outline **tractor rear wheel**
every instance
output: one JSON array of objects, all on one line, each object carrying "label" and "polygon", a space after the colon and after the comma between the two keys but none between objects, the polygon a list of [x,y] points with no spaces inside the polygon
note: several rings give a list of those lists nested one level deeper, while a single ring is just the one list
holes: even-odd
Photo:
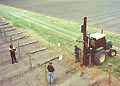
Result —
[{"label": "tractor rear wheel", "polygon": [[101,50],[95,54],[94,62],[96,65],[100,65],[104,64],[107,58],[106,59],[107,53],[105,50]]},{"label": "tractor rear wheel", "polygon": [[110,51],[108,53],[110,57],[112,57],[116,56],[117,52],[115,49],[110,49]]}]

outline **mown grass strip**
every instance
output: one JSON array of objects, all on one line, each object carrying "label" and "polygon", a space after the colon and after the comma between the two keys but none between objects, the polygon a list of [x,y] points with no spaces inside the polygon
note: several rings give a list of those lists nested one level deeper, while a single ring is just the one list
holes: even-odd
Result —
[{"label": "mown grass strip", "polygon": [[20,18],[25,20],[28,21],[35,23],[45,28],[46,29],[50,30],[58,34],[65,35],[63,36],[71,37],[73,39],[77,39],[75,37],[70,35],[66,34],[63,32],[58,31],[58,29],[56,30],[47,25],[44,25],[36,21],[33,21],[28,18],[23,17],[25,16],[18,15],[14,13],[12,13],[8,11],[2,10],[3,11],[6,13],[7,13]]},{"label": "mown grass strip", "polygon": [[29,19],[29,21],[33,21],[40,24],[42,27],[44,24],[44,27],[48,27],[56,30],[57,31],[70,35],[73,34],[73,36],[77,36],[76,37],[80,35],[78,34],[76,34],[76,33],[69,30],[67,30],[64,28],[62,28],[58,26],[45,22],[37,19],[31,18],[33,17],[28,16],[18,13],[13,12],[8,10],[0,9],[3,11],[7,13],[10,13],[12,15],[26,19]]}]

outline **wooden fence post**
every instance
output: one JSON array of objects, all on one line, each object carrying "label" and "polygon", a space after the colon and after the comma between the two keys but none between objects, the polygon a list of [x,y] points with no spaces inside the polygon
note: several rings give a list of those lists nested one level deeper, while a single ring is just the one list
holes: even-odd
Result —
[{"label": "wooden fence post", "polygon": [[20,59],[21,57],[20,46],[19,41],[18,43],[18,55]]},{"label": "wooden fence post", "polygon": [[13,45],[13,41],[11,36],[10,41],[11,45]]},{"label": "wooden fence post", "polygon": [[108,70],[108,75],[109,73],[108,80],[110,86],[111,84],[111,73],[112,65],[113,64],[109,63]]},{"label": "wooden fence post", "polygon": [[44,67],[45,69],[45,86],[47,86],[48,82],[47,75],[47,70],[46,63]]},{"label": "wooden fence post", "polygon": [[30,52],[29,50],[28,54],[30,67],[30,70],[32,70],[32,64]]},{"label": "wooden fence post", "polygon": [[2,33],[0,28],[0,36],[2,39]]},{"label": "wooden fence post", "polygon": [[7,41],[6,36],[6,32],[4,30],[4,37],[6,43]]}]

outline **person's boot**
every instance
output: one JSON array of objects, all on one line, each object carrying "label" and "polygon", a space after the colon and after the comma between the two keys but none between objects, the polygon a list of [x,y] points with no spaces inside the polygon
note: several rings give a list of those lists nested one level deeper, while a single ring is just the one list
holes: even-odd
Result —
[{"label": "person's boot", "polygon": [[11,63],[14,64],[14,62]]},{"label": "person's boot", "polygon": [[17,63],[18,63],[18,61],[14,61]]},{"label": "person's boot", "polygon": [[77,63],[77,61],[74,62]]}]

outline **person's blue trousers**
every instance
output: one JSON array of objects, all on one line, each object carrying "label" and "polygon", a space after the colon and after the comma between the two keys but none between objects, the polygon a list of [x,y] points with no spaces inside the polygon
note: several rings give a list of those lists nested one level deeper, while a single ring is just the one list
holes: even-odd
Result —
[{"label": "person's blue trousers", "polygon": [[53,72],[49,72],[49,81],[51,84],[51,86],[53,86],[53,85],[54,73]]},{"label": "person's blue trousers", "polygon": [[75,62],[76,62],[80,61],[79,56],[80,55],[75,55]]}]

